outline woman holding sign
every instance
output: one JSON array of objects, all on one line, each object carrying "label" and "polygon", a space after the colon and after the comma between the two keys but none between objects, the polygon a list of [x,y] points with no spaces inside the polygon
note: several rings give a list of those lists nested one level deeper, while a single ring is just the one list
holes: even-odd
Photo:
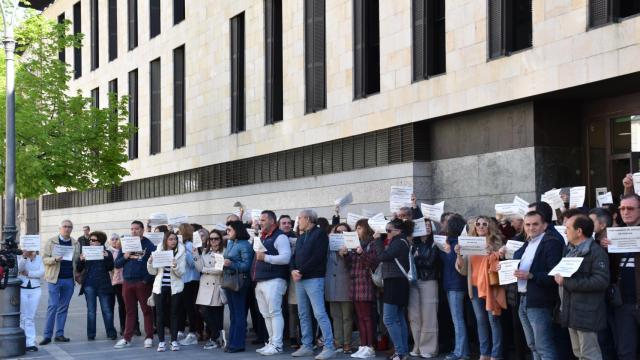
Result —
[{"label": "woman holding sign", "polygon": [[117,339],[117,333],[114,327],[114,318],[113,311],[115,298],[114,297],[114,291],[109,273],[114,267],[114,262],[112,254],[104,249],[104,245],[107,239],[107,235],[103,232],[99,231],[95,231],[89,234],[89,246],[82,247],[82,252],[76,271],[81,272],[85,271],[84,279],[81,285],[80,296],[84,293],[87,305],[87,334],[88,340],[95,340],[96,334],[96,321],[97,299],[99,300],[102,315],[107,335],[111,340]]},{"label": "woman holding sign", "polygon": [[456,270],[461,274],[467,276],[468,291],[471,299],[477,323],[478,335],[480,346],[481,360],[497,359],[502,358],[502,330],[500,316],[502,309],[506,309],[506,297],[504,289],[500,286],[497,274],[497,264],[499,264],[499,250],[503,244],[501,232],[495,222],[487,216],[479,216],[475,221],[474,226],[470,227],[469,236],[474,237],[485,237],[486,255],[461,255],[466,250],[461,247],[462,237],[459,238],[459,243],[454,247],[457,255]]},{"label": "woman holding sign", "polygon": [[44,274],[44,265],[40,256],[34,251],[24,251],[22,256],[18,257],[18,277],[21,281],[20,302],[20,327],[24,330],[26,338],[26,346],[25,350],[30,352],[39,350],[36,346],[35,314],[39,304],[41,295],[41,284],[40,279]]},{"label": "woman holding sign", "polygon": [[223,252],[224,252],[223,239],[224,234],[218,230],[212,230],[203,246],[203,252],[201,256],[194,256],[196,268],[201,274],[196,302],[196,304],[203,306],[204,318],[210,337],[204,348],[206,350],[224,347],[226,341],[224,336],[223,323],[224,306],[227,300],[221,287],[222,279],[222,271],[224,263]]},{"label": "woman holding sign", "polygon": [[157,251],[153,252],[147,263],[147,270],[149,274],[155,276],[152,293],[153,299],[156,309],[156,325],[159,342],[157,352],[164,352],[166,348],[165,341],[165,312],[170,309],[170,324],[171,350],[176,351],[180,349],[177,339],[178,327],[178,312],[181,301],[181,297],[184,286],[182,279],[185,269],[185,249],[183,245],[178,242],[177,234],[172,233],[167,233]]}]

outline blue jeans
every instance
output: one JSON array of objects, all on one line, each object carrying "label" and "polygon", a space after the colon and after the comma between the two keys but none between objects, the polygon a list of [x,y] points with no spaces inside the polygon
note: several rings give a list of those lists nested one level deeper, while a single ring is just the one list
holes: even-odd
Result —
[{"label": "blue jeans", "polygon": [[502,357],[502,330],[501,321],[499,316],[494,316],[491,312],[486,310],[486,301],[483,299],[478,297],[477,287],[473,287],[473,296],[472,303],[476,319],[480,350],[481,355],[498,359]]},{"label": "blue jeans", "polygon": [[553,360],[558,358],[555,349],[552,327],[552,313],[554,311],[550,308],[527,308],[526,303],[527,297],[520,295],[520,302],[519,315],[527,343],[532,353],[534,360]]},{"label": "blue jeans", "polygon": [[311,310],[318,323],[323,335],[325,349],[335,350],[331,324],[325,308],[324,297],[324,278],[313,278],[298,281],[295,286],[298,305],[298,311],[302,336],[302,344],[310,349],[313,347],[313,328],[311,316]]},{"label": "blue jeans", "polygon": [[238,291],[233,291],[226,289],[224,290],[228,301],[230,320],[228,348],[233,350],[240,349],[245,349],[246,325],[246,300],[248,288],[250,281],[246,278],[243,285]]},{"label": "blue jeans", "polygon": [[396,353],[399,355],[404,356],[408,354],[408,328],[404,313],[404,307],[392,304],[384,303],[383,306],[383,321],[388,330],[390,337],[394,344]]},{"label": "blue jeans", "polygon": [[98,298],[100,303],[100,307],[106,331],[107,337],[112,337],[117,335],[114,325],[113,307],[114,305],[114,294],[106,294],[100,293],[96,288],[84,286],[84,293],[87,305],[87,336],[93,339],[96,335],[96,317],[97,303],[96,298]]},{"label": "blue jeans", "polygon": [[454,355],[459,358],[469,358],[469,348],[465,322],[464,315],[464,301],[466,293],[465,291],[447,291],[447,296],[451,315],[455,333],[455,348],[453,352]]},{"label": "blue jeans", "polygon": [[74,292],[74,282],[73,278],[68,278],[64,279],[58,279],[56,283],[48,283],[48,299],[47,318],[44,333],[44,338],[52,338],[54,327],[55,324],[56,328],[55,336],[64,336],[64,329],[66,321],[69,304]]}]

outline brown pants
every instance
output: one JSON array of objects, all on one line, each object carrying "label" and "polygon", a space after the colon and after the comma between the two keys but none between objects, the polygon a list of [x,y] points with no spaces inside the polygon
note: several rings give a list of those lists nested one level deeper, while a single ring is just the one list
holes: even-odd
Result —
[{"label": "brown pants", "polygon": [[125,302],[126,314],[126,321],[125,325],[124,338],[127,342],[131,341],[136,323],[136,315],[138,310],[136,302],[140,304],[144,319],[144,326],[146,338],[153,338],[153,313],[152,308],[147,305],[147,301],[151,294],[152,290],[152,284],[147,284],[142,281],[131,283],[124,281],[122,291]]},{"label": "brown pants", "polygon": [[414,342],[413,353],[420,355],[436,355],[438,352],[438,321],[437,317],[438,299],[438,286],[436,280],[424,281],[418,280],[416,285],[410,288],[408,309],[410,326]]}]

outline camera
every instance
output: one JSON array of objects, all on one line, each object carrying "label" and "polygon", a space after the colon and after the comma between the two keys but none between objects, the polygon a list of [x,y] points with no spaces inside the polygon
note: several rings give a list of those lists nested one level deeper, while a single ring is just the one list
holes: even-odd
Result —
[{"label": "camera", "polygon": [[22,251],[18,247],[14,240],[7,240],[4,245],[2,249],[0,249],[0,290],[5,288],[8,282],[9,273],[12,269],[16,267],[16,260],[17,256],[22,255]]}]

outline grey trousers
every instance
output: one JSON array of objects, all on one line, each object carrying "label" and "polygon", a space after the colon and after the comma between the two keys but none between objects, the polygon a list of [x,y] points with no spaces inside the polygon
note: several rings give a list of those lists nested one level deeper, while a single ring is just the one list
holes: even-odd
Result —
[{"label": "grey trousers", "polygon": [[573,353],[580,360],[602,360],[602,356],[598,342],[597,333],[595,332],[586,332],[570,328],[569,331]]}]

